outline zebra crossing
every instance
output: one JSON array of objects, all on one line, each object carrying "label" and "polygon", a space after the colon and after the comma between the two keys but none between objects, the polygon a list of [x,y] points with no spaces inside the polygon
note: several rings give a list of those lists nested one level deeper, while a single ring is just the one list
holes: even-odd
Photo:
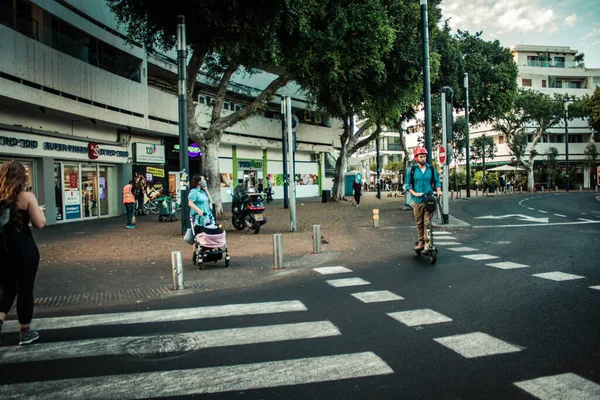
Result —
[{"label": "zebra crossing", "polygon": [[[464,246],[454,237],[452,237],[450,232],[440,231],[433,231],[434,238],[436,246],[443,246],[448,250],[459,253],[466,253],[461,255],[462,258],[475,261],[482,261],[498,259],[499,257],[494,255],[482,253],[477,253],[480,249]],[[580,279],[585,279],[585,276],[576,275],[558,271],[550,271],[552,272],[534,274],[530,275],[533,277],[550,280],[558,282]],[[529,265],[521,264],[508,261],[489,263],[484,265],[500,269],[507,270],[529,268]],[[595,289],[600,286],[589,286],[590,289]],[[467,253],[474,253],[472,254],[465,254]]]},{"label": "zebra crossing", "polygon": [[[0,369],[42,362],[64,361],[77,366],[78,361],[107,356],[119,359],[144,358],[188,354],[204,349],[340,337],[342,333],[331,321],[325,320],[175,333],[161,333],[138,336],[105,337],[76,340],[70,339],[69,330],[93,329],[109,326],[120,328],[137,324],[159,324],[215,318],[271,316],[275,321],[280,314],[306,314],[307,308],[300,300],[208,306],[182,309],[142,311],[35,319],[35,327],[41,331],[51,331],[68,340],[49,341],[30,346],[0,346]],[[128,399],[180,396],[278,387],[393,374],[390,366],[372,351],[274,360],[252,360],[257,362],[246,364],[152,371],[16,383],[0,385],[0,399],[22,399],[105,399],[109,398]],[[17,327],[13,321],[6,321],[3,335],[15,332]]]},{"label": "zebra crossing", "polygon": [[[567,373],[550,376],[546,376],[524,381],[514,382],[512,384],[535,397],[544,400],[563,398],[600,398],[600,385],[573,373]],[[483,332],[476,331],[433,338],[435,342],[467,359],[495,356],[521,352],[526,349],[525,346],[505,341]],[[450,324],[455,321],[451,317],[430,309],[408,309],[410,310],[392,312],[385,314],[407,327],[420,327],[427,325]],[[387,290],[374,290],[370,291],[351,293],[351,296],[366,304],[377,302],[407,300],[400,295]],[[335,288],[368,285],[372,284],[358,277],[329,280],[325,282]],[[353,270],[340,266],[334,267],[321,267],[312,269],[322,275],[350,274]],[[535,274],[534,276],[558,281],[585,278],[574,275],[558,272],[547,274]],[[505,261],[485,264],[489,266],[505,270],[530,268],[526,265]],[[447,232],[434,231],[436,244],[461,245],[450,240],[457,240]],[[484,260],[500,258],[492,255],[481,254],[476,254],[469,259],[478,260]],[[462,247],[458,252],[478,251],[478,249]],[[331,284],[337,281],[344,281],[343,285]],[[593,289],[600,290],[600,286],[589,286]]]}]

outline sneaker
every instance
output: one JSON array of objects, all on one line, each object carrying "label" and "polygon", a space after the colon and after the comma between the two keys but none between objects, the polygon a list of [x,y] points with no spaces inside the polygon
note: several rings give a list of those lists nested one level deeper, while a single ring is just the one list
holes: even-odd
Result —
[{"label": "sneaker", "polygon": [[133,225],[126,225],[126,228],[129,229],[133,229],[136,227]]},{"label": "sneaker", "polygon": [[20,332],[19,339],[19,345],[25,345],[30,344],[39,339],[39,333],[36,331],[29,328],[22,328]]}]

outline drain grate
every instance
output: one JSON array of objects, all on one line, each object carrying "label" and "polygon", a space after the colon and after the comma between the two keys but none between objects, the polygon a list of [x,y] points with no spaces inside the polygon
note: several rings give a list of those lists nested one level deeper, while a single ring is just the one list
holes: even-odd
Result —
[{"label": "drain grate", "polygon": [[56,296],[36,298],[35,303],[36,308],[44,308],[59,307],[90,304],[91,305],[102,305],[129,302],[133,300],[143,300],[163,297],[172,293],[170,288],[161,287],[163,288],[148,288],[126,289],[115,291],[111,291],[95,293],[78,294],[61,296]]}]

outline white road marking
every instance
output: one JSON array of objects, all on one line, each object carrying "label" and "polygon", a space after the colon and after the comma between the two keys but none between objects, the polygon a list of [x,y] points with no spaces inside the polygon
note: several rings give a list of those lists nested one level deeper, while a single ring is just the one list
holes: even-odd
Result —
[{"label": "white road marking", "polygon": [[41,361],[114,355],[124,355],[129,354],[143,357],[153,355],[194,351],[198,349],[294,340],[317,338],[342,335],[337,327],[328,321],[298,323],[216,330],[176,334],[168,334],[153,336],[127,337],[117,337],[59,342],[47,342],[42,346],[10,347],[0,348],[0,364]]},{"label": "white road marking", "polygon": [[421,309],[417,310],[414,310],[390,313],[386,314],[395,319],[405,325],[409,326],[409,327],[447,322],[451,322],[452,319],[444,315],[429,309]]},{"label": "white road marking", "polygon": [[237,365],[129,374],[24,383],[0,386],[0,398],[22,398],[30,400],[75,398],[82,399],[130,399],[186,396],[205,393],[219,393],[278,387],[392,374],[393,370],[380,358],[372,352],[359,353]]},{"label": "white road marking", "polygon": [[456,237],[451,236],[447,236],[435,237],[434,235],[434,240],[438,241],[445,240],[457,240]]},{"label": "white road marking", "polygon": [[446,231],[433,231],[433,235],[435,236],[442,235],[450,235],[453,233]]},{"label": "white road marking", "polygon": [[519,214],[509,214],[505,215],[495,216],[491,215],[478,217],[475,217],[475,219],[499,219],[512,218],[514,217],[521,221],[525,221],[535,223],[548,223],[549,219],[547,218],[538,218],[530,216]]},{"label": "white road marking", "polygon": [[568,217],[566,215],[558,214],[552,214],[555,216],[564,218]]},{"label": "white road marking", "polygon": [[386,290],[387,291],[375,291],[356,293],[354,293],[351,295],[363,302],[366,303],[384,302],[389,301],[404,300],[404,298]]},{"label": "white road marking", "polygon": [[460,257],[478,261],[484,260],[495,259],[499,258],[499,257],[487,254],[473,254],[471,255],[464,255]]},{"label": "white road marking", "polygon": [[577,222],[540,223],[524,224],[516,224],[496,225],[472,226],[472,228],[476,228],[480,229],[485,228],[501,228],[524,227],[535,227],[546,226],[544,227],[551,226],[572,225],[591,224],[595,224],[600,223],[600,221],[590,221],[589,222],[585,221]]},{"label": "white road marking", "polygon": [[454,335],[446,337],[437,338],[433,339],[444,346],[466,358],[474,358],[493,355],[518,352],[523,349],[489,335],[481,332],[474,332],[474,333]]},{"label": "white road marking", "polygon": [[[95,314],[67,317],[45,318],[36,318],[34,324],[35,330],[53,330],[92,326],[121,325],[147,323],[181,321],[186,320],[267,314],[287,312],[306,311],[306,307],[301,301],[285,301],[239,304],[200,307],[181,309],[169,309],[123,313]],[[15,320],[5,322],[3,332],[18,332],[18,326]]]},{"label": "white road marking", "polygon": [[538,212],[547,214],[549,212],[542,210],[537,210]]},{"label": "white road marking", "polygon": [[534,211],[535,209],[531,207],[527,207],[529,210]]},{"label": "white road marking", "polygon": [[597,286],[590,286],[589,288],[591,289],[600,290],[600,285],[595,285]]},{"label": "white road marking", "polygon": [[530,394],[541,400],[562,399],[596,399],[600,398],[600,385],[579,376],[573,373],[567,373],[544,377],[513,383],[518,387]]},{"label": "white road marking", "polygon": [[553,272],[536,274],[531,275],[540,278],[547,279],[555,281],[565,281],[585,278],[584,276],[580,276],[572,274],[565,273],[557,271]]},{"label": "white road marking", "polygon": [[478,249],[469,247],[457,247],[455,248],[449,248],[448,250],[454,251],[457,252],[467,252],[478,251]]},{"label": "white road marking", "polygon": [[500,262],[496,263],[490,263],[485,265],[490,266],[497,268],[504,269],[506,269],[528,268],[530,266],[521,264],[510,262]]},{"label": "white road marking", "polygon": [[313,268],[315,271],[323,275],[331,274],[346,273],[352,272],[353,271],[349,269],[342,266],[335,266],[333,267],[325,267]]},{"label": "white road marking", "polygon": [[461,243],[457,242],[451,242],[439,241],[437,238],[435,241],[436,244],[444,246],[458,246],[462,245]]},{"label": "white road marking", "polygon": [[342,279],[330,280],[326,281],[328,284],[334,287],[346,287],[351,286],[368,285],[371,283],[360,278],[348,278],[346,279]]},{"label": "white road marking", "polygon": [[587,219],[582,218],[578,218],[576,219],[581,221],[588,222],[596,222],[598,221]]}]

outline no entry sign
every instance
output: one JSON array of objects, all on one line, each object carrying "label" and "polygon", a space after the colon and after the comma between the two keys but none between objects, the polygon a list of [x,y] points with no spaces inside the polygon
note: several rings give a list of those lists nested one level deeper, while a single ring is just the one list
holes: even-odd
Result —
[{"label": "no entry sign", "polygon": [[444,146],[440,146],[439,148],[438,155],[439,161],[441,164],[445,164],[446,160],[446,150]]}]

